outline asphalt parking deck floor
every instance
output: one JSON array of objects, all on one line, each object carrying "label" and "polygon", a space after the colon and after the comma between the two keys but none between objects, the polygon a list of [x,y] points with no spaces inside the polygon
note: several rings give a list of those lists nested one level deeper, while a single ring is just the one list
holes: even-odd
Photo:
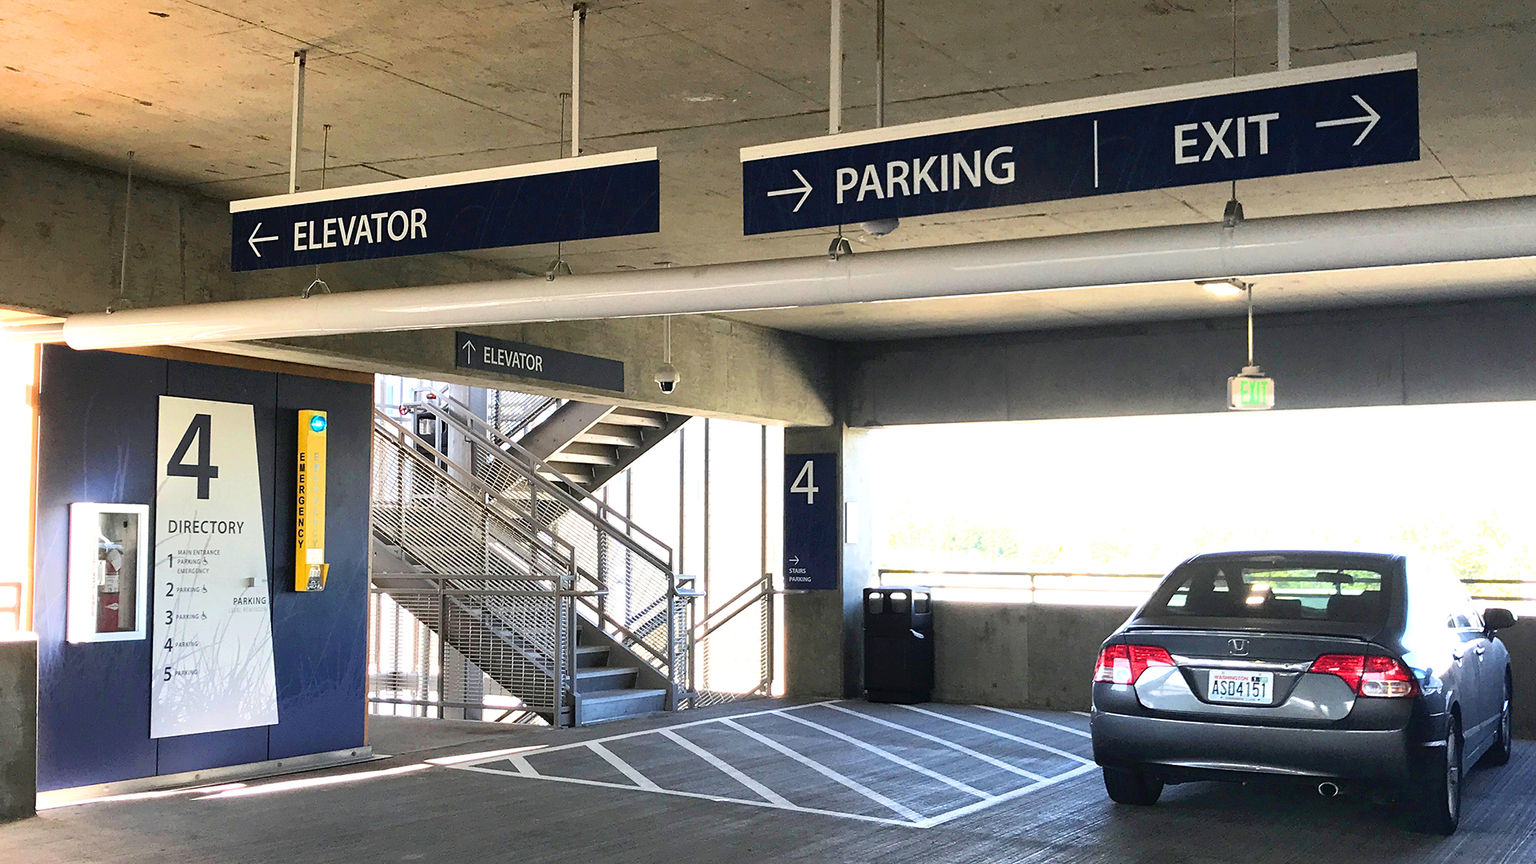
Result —
[{"label": "asphalt parking deck floor", "polygon": [[374,746],[390,758],[329,771],[61,807],[28,821],[0,826],[0,862],[391,862],[396,861],[679,862],[1188,862],[1530,862],[1536,857],[1536,742],[1520,741],[1510,766],[1469,772],[1462,829],[1449,839],[1406,831],[1399,804],[1362,794],[1324,800],[1302,788],[1195,784],[1169,788],[1156,808],[1126,808],[1108,802],[1092,765],[1084,715],[931,704],[909,707],[848,701],[795,705],[765,700],[574,731],[374,717]]}]

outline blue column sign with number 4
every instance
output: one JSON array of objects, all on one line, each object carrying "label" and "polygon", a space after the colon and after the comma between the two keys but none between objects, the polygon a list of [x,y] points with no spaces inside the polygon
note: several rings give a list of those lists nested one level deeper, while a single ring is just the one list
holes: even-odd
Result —
[{"label": "blue column sign with number 4", "polygon": [[839,497],[836,453],[786,455],[784,478],[784,585],[789,590],[835,590],[839,584]]}]

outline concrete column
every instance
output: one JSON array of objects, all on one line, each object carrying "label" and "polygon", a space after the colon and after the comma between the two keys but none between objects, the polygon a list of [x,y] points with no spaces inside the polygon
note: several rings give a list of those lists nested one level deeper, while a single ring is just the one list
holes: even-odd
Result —
[{"label": "concrete column", "polygon": [[0,822],[35,816],[36,792],[37,644],[30,635],[23,638],[0,637]]},{"label": "concrete column", "polygon": [[863,688],[862,590],[875,582],[865,451],[866,432],[837,426],[788,428],[785,434],[785,454],[836,453],[839,470],[838,491],[840,566],[839,589],[796,593],[784,597],[785,689],[789,698],[832,698],[861,696]]}]

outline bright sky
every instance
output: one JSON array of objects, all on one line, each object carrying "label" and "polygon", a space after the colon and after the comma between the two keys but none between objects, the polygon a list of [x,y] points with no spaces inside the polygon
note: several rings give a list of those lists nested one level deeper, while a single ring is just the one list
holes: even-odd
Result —
[{"label": "bright sky", "polygon": [[30,579],[29,566],[31,493],[32,409],[28,403],[28,390],[34,379],[34,346],[0,343],[0,408],[12,422],[0,424],[0,452],[7,454],[0,462],[0,486],[5,492],[0,498],[0,549],[5,550],[5,567],[0,579],[0,634],[18,629],[17,604],[26,588],[20,582]]},{"label": "bright sky", "polygon": [[[1071,569],[1163,572],[1193,553],[1238,548],[1340,548],[1412,553],[1418,544],[1404,538],[1407,532],[1432,535],[1426,546],[1477,544],[1484,520],[1511,533],[1508,542],[1493,542],[1495,559],[1528,556],[1536,518],[1536,468],[1529,456],[1536,423],[1536,403],[1524,402],[895,427],[871,431],[870,441],[877,454],[875,501],[877,532],[889,544],[917,526],[984,526],[1014,536],[1018,557],[994,562],[1009,569]],[[981,566],[978,556],[964,562],[925,557],[908,542],[906,549],[886,550],[879,563],[893,567]]]}]

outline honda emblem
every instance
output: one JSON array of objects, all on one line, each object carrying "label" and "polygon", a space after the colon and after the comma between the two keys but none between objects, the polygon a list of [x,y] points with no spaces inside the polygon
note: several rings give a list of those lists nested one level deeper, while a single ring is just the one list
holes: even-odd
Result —
[{"label": "honda emblem", "polygon": [[1247,655],[1249,648],[1249,640],[1241,638],[1228,639],[1229,651],[1232,655]]}]

